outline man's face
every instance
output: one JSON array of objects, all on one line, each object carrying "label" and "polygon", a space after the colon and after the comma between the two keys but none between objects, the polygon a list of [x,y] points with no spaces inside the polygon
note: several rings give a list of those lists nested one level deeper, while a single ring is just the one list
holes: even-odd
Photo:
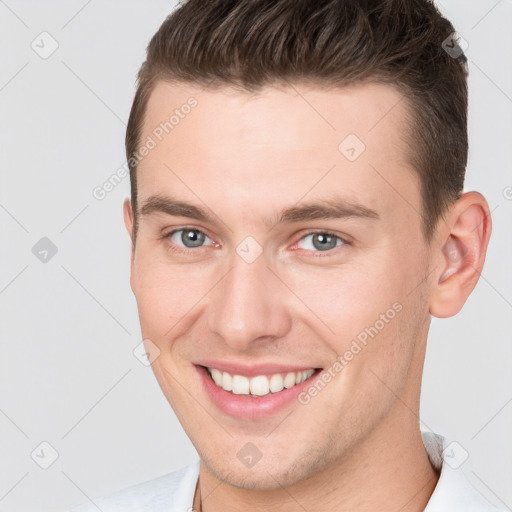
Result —
[{"label": "man's face", "polygon": [[[142,332],[150,352],[160,351],[152,366],[159,384],[210,473],[236,486],[261,489],[290,485],[342,463],[350,467],[351,459],[374,439],[386,440],[400,426],[418,425],[416,415],[424,348],[428,324],[429,249],[422,237],[419,180],[405,160],[407,126],[404,103],[393,88],[383,85],[367,85],[328,91],[299,85],[284,89],[267,87],[259,94],[247,94],[229,89],[203,90],[196,86],[159,83],[151,96],[140,142],[151,148],[138,167],[139,228],[132,263],[131,285],[137,300]],[[209,218],[199,219],[164,202],[172,199],[204,210]],[[313,205],[338,206],[339,215],[324,217]],[[215,375],[226,387],[235,386],[236,394],[215,385],[206,367],[216,368]],[[315,374],[297,385],[297,370],[315,370]],[[128,202],[124,213],[128,229],[132,230]],[[160,127],[175,114],[172,129]],[[302,215],[290,213],[279,218],[287,209],[301,209]]]}]

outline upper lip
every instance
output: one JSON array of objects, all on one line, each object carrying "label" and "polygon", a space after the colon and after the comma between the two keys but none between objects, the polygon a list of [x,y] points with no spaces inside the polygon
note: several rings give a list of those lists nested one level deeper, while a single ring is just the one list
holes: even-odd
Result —
[{"label": "upper lip", "polygon": [[221,371],[224,371],[232,375],[238,375],[252,377],[263,375],[270,375],[280,373],[285,373],[302,371],[320,368],[316,366],[280,364],[276,363],[252,364],[246,364],[226,361],[205,360],[194,363],[200,366],[215,368]]}]

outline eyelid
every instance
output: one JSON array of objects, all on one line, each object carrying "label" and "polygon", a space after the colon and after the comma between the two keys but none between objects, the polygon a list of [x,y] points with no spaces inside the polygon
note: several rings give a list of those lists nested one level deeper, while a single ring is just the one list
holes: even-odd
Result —
[{"label": "eyelid", "polygon": [[337,238],[341,240],[345,243],[351,243],[352,239],[347,235],[336,232],[336,231],[325,228],[324,229],[319,228],[315,229],[306,229],[300,233],[298,240],[302,239],[309,235],[316,234],[326,234]]}]

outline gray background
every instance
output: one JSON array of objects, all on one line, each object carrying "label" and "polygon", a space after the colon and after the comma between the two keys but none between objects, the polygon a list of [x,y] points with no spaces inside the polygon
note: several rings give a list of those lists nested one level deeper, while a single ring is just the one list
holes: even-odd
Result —
[{"label": "gray background", "polygon": [[[197,455],[160,390],[150,368],[143,365],[131,352],[141,341],[135,301],[129,286],[129,240],[122,221],[122,200],[129,195],[129,179],[125,179],[101,201],[91,194],[125,163],[124,146],[125,125],[133,97],[135,76],[150,38],[174,5],[167,1],[36,1],[0,0],[1,73],[0,78],[1,182],[0,197],[1,254],[0,277],[1,337],[0,378],[0,511],[61,511],[92,497],[164,474],[192,461]],[[440,6],[469,45],[466,52],[470,62],[470,157],[465,190],[476,189],[485,195],[493,212],[493,234],[482,278],[460,314],[450,319],[433,319],[427,354],[421,409],[422,430],[431,429],[455,441],[470,455],[460,468],[493,503],[512,508],[512,418],[511,345],[512,177],[511,172],[512,108],[512,1],[443,0]],[[44,263],[31,250],[45,236],[59,249],[55,255],[49,252]],[[45,60],[31,46],[33,40],[39,52],[51,50],[50,36],[38,36],[46,30],[60,46]],[[52,461],[52,449],[40,442],[47,441],[59,455],[47,470],[39,467]]]}]

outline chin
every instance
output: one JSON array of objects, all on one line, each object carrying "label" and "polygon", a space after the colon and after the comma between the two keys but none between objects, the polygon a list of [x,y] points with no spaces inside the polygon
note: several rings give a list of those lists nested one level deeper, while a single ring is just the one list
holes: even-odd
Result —
[{"label": "chin", "polygon": [[319,461],[315,464],[310,464],[303,461],[296,463],[282,460],[264,460],[264,457],[252,467],[248,468],[244,467],[237,459],[234,465],[232,460],[227,458],[217,459],[212,463],[211,459],[208,459],[201,456],[201,461],[216,478],[223,482],[235,487],[246,490],[265,491],[277,490],[297,484],[323,469],[323,464]]},{"label": "chin", "polygon": [[[227,468],[208,468],[220,479],[231,486],[246,490],[263,491],[277,490],[284,486],[289,486],[296,482],[288,482],[280,471],[270,470],[261,467],[257,470],[253,468],[240,471],[237,467],[235,472],[233,467]],[[222,478],[225,474],[226,476]]]}]

